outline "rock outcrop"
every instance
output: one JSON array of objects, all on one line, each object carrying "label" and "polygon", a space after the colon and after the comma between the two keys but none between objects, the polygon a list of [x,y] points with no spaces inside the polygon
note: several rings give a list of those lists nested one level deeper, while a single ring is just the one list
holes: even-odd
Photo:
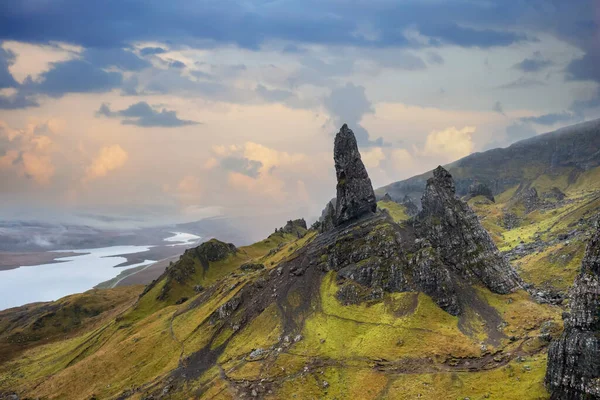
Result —
[{"label": "rock outcrop", "polygon": [[361,158],[354,133],[345,123],[335,137],[334,148],[334,157],[337,181],[337,195],[335,211],[335,225],[338,226],[367,214],[371,214],[375,213],[377,206],[376,199],[370,179]]},{"label": "rock outcrop", "polygon": [[557,187],[552,187],[549,191],[543,194],[543,198],[550,201],[561,201],[565,199],[566,198],[566,194]]},{"label": "rock outcrop", "polygon": [[551,344],[548,355],[548,366],[546,376],[546,384],[552,394],[551,400],[583,400],[600,399],[600,229],[596,226],[596,231],[588,243],[580,271],[570,292],[571,312],[563,316],[565,328],[561,337]]},{"label": "rock outcrop", "polygon": [[526,214],[538,209],[541,203],[537,190],[533,187],[522,187],[517,190],[517,192],[510,202],[511,207],[517,207],[521,206]]},{"label": "rock outcrop", "polygon": [[330,200],[325,208],[320,219],[319,232],[326,232],[334,229],[335,225],[335,208]]},{"label": "rock outcrop", "polygon": [[307,225],[305,220],[302,217],[301,219],[291,220],[287,221],[286,225],[280,229],[276,230],[276,232],[291,234],[295,235],[300,238],[306,234],[307,230]]},{"label": "rock outcrop", "polygon": [[194,248],[186,250],[177,262],[168,267],[163,274],[151,284],[146,287],[145,292],[149,291],[159,281],[166,276],[166,281],[157,298],[159,300],[168,300],[174,281],[181,285],[192,285],[193,277],[196,273],[198,263],[205,271],[210,267],[210,263],[220,261],[225,259],[229,256],[234,254],[238,251],[235,245],[223,242],[216,239],[212,239]]},{"label": "rock outcrop", "polygon": [[[489,235],[480,224],[477,217],[466,203],[456,197],[454,184],[451,175],[440,166],[429,181],[422,199],[423,209],[409,224],[400,225],[393,222],[387,213],[381,212],[373,213],[369,207],[371,201],[363,201],[362,213],[354,214],[335,229],[323,229],[321,235],[303,250],[307,256],[297,258],[293,263],[303,262],[290,268],[294,275],[303,275],[309,266],[315,264],[323,271],[333,270],[338,272],[338,279],[342,280],[338,298],[345,304],[380,298],[386,292],[418,291],[427,294],[443,309],[452,315],[459,315],[467,307],[471,306],[469,298],[472,284],[480,284],[497,293],[508,293],[520,287],[521,282],[516,273],[505,259],[501,257]],[[333,206],[329,204],[321,221],[323,228],[333,212]],[[361,162],[361,183],[370,182]],[[357,148],[350,146],[345,149],[356,159]],[[341,154],[337,146],[339,158],[348,159],[349,155]],[[347,194],[338,192],[338,200],[346,198]],[[341,215],[338,208],[336,216]]]},{"label": "rock outcrop", "polygon": [[471,283],[481,282],[491,290],[497,293],[508,293],[521,286],[521,280],[506,259],[502,257],[490,236],[480,223],[477,216],[465,202],[456,197],[454,182],[449,172],[439,165],[433,172],[433,177],[429,179],[421,201],[423,209],[417,218],[419,235],[430,241],[434,248],[437,248],[444,264],[451,267],[455,273],[460,275]]},{"label": "rock outcrop", "polygon": [[417,205],[415,203],[410,196],[406,195],[402,201],[401,204],[405,207],[406,211],[406,213],[409,217],[413,217],[417,215],[419,213],[419,209]]},{"label": "rock outcrop", "polygon": [[467,194],[465,198],[465,202],[475,197],[482,196],[486,198],[492,202],[495,202],[495,198],[494,198],[492,190],[486,185],[482,183],[474,183],[469,186]]},{"label": "rock outcrop", "polygon": [[392,202],[393,200],[389,194],[390,193],[385,193],[385,194],[382,199],[382,201],[387,202]]}]

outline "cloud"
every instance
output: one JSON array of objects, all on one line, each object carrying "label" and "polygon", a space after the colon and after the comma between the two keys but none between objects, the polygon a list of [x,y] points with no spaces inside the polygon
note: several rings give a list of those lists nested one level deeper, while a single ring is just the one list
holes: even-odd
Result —
[{"label": "cloud", "polygon": [[[373,52],[362,52],[364,56],[372,58],[379,66],[386,68],[403,70],[408,71],[417,71],[426,69],[427,67],[425,63],[421,57],[405,51],[389,51],[389,49],[382,49],[384,50]],[[431,62],[431,56],[433,56],[434,63],[439,63],[441,58],[438,54],[435,58],[436,53],[429,53],[429,59]]]},{"label": "cloud", "polygon": [[41,74],[39,81],[34,81],[29,78],[24,82],[23,87],[29,92],[46,94],[52,97],[60,97],[67,93],[77,93],[106,92],[118,87],[122,84],[122,74],[118,72],[108,72],[98,67],[87,61],[81,60],[72,60],[64,62],[53,63],[53,68]]},{"label": "cloud", "polygon": [[[187,205],[193,204],[197,204],[201,200],[203,192],[202,184],[197,176],[189,175],[185,175],[178,183],[174,190],[180,202]],[[169,192],[168,187],[166,192]]]},{"label": "cloud", "polygon": [[221,167],[226,170],[242,174],[247,176],[251,178],[257,178],[260,170],[263,165],[262,162],[254,160],[250,160],[246,158],[240,157],[229,156],[222,159],[220,163]]},{"label": "cloud", "polygon": [[523,72],[530,73],[538,72],[543,70],[553,65],[553,62],[542,57],[541,52],[535,52],[532,58],[527,58],[518,63],[513,66],[514,69],[517,69]]},{"label": "cloud", "polygon": [[[149,62],[140,58],[129,50],[121,48],[89,48],[82,51],[78,58],[49,63],[50,69],[41,73],[37,78],[28,76],[18,88],[17,93],[10,97],[6,96],[0,97],[0,108],[8,109],[27,108],[38,104],[33,98],[36,94],[44,94],[57,99],[68,93],[94,93],[107,92],[119,87],[123,84],[123,74],[115,69],[126,71],[139,71],[150,66]],[[1,56],[0,58],[0,85],[2,77]]]},{"label": "cloud", "polygon": [[140,50],[140,55],[144,56],[155,55],[163,54],[167,52],[167,50],[163,48],[159,47],[145,47]]},{"label": "cloud", "polygon": [[458,1],[436,2],[393,2],[382,0],[351,3],[310,0],[300,1],[250,3],[240,0],[212,4],[211,7],[201,7],[185,2],[169,2],[149,0],[141,10],[136,0],[126,0],[116,3],[87,4],[82,8],[77,0],[65,0],[58,3],[29,0],[16,1],[10,0],[0,4],[0,39],[38,42],[59,41],[93,47],[112,48],[134,42],[159,40],[197,42],[233,44],[250,49],[258,49],[262,44],[277,41],[300,43],[346,45],[365,47],[414,47],[415,43],[404,36],[404,30],[412,28],[428,39],[430,45],[448,45],[485,48],[508,45],[532,39],[505,26],[517,20],[523,8],[498,0],[483,3]]},{"label": "cloud", "polygon": [[6,50],[0,47],[0,89],[7,88],[15,87],[18,85],[9,70],[9,67],[14,60],[16,56],[11,52]]},{"label": "cloud", "polygon": [[55,173],[55,167],[51,157],[54,147],[54,142],[49,135],[59,132],[59,125],[51,120],[40,123],[30,123],[23,129],[15,129],[11,127],[5,122],[0,120],[0,148],[4,149],[4,154],[0,155],[0,168],[11,171],[18,176],[25,177],[41,185],[48,185]]},{"label": "cloud", "polygon": [[496,101],[492,109],[496,112],[502,115],[505,115],[502,103],[500,101]]},{"label": "cloud", "polygon": [[415,160],[412,154],[408,150],[401,148],[392,150],[391,156],[392,160],[393,166],[397,171],[412,171],[414,168]]},{"label": "cloud", "polygon": [[104,177],[113,171],[123,167],[128,159],[128,154],[119,144],[112,145],[101,148],[96,156],[88,167],[83,181],[86,182]]},{"label": "cloud", "polygon": [[472,137],[477,128],[468,126],[461,129],[455,127],[451,127],[440,131],[432,131],[427,137],[423,149],[421,153],[426,156],[433,156],[450,161],[456,160],[472,153],[474,149],[474,145]]},{"label": "cloud", "polygon": [[169,67],[177,69],[181,69],[186,68],[186,64],[178,60],[175,60],[169,63]]},{"label": "cloud", "polygon": [[26,176],[30,177],[40,184],[49,184],[51,179],[55,172],[55,169],[52,162],[48,156],[25,152],[21,154],[21,159]]},{"label": "cloud", "polygon": [[596,50],[598,51],[586,53],[582,58],[574,60],[567,66],[567,78],[571,80],[590,81],[600,82],[600,50]]},{"label": "cloud", "polygon": [[521,122],[528,123],[533,123],[541,125],[553,125],[559,123],[573,122],[575,120],[579,117],[573,113],[566,111],[557,113],[552,113],[536,116],[524,117],[520,119]]},{"label": "cloud", "polygon": [[89,48],[84,50],[81,55],[82,59],[99,68],[107,68],[112,67],[127,71],[139,71],[152,65],[149,62],[140,58],[129,49],[119,48]]},{"label": "cloud", "polygon": [[588,95],[583,98],[578,98],[574,100],[570,108],[575,114],[580,115],[584,114],[587,111],[593,109],[600,108],[600,86],[597,88],[589,92]]},{"label": "cloud", "polygon": [[529,123],[516,122],[506,127],[506,132],[507,142],[510,143],[529,138],[537,135],[537,132],[533,129]]},{"label": "cloud", "polygon": [[336,127],[340,127],[346,122],[355,134],[359,146],[369,147],[370,146],[381,146],[385,145],[382,138],[371,140],[369,134],[364,127],[359,124],[364,115],[375,112],[372,104],[366,96],[364,86],[357,86],[349,82],[344,86],[338,87],[332,90],[330,94],[324,101],[324,106],[329,113]]},{"label": "cloud", "polygon": [[290,91],[278,89],[270,89],[260,84],[256,88],[256,92],[260,97],[269,102],[283,102],[290,99],[294,97],[294,94]]},{"label": "cloud", "polygon": [[17,92],[11,95],[0,95],[0,109],[10,110],[26,108],[33,107],[38,107],[39,103],[31,97],[21,92],[17,91]]},{"label": "cloud", "polygon": [[374,147],[370,149],[362,152],[361,157],[364,164],[367,168],[371,168],[373,169],[379,167],[382,161],[386,159],[386,155],[381,147]]},{"label": "cloud", "polygon": [[524,77],[521,77],[516,80],[503,85],[499,86],[500,89],[517,89],[530,88],[542,86],[547,85],[543,81],[536,79]]},{"label": "cloud", "polygon": [[439,53],[433,52],[428,52],[427,55],[427,59],[430,64],[439,65],[445,64],[444,63],[444,59]]},{"label": "cloud", "polygon": [[124,118],[120,121],[124,125],[135,125],[141,127],[177,127],[200,124],[199,122],[188,120],[183,120],[178,118],[175,111],[170,111],[163,108],[161,111],[157,111],[151,107],[148,103],[142,101],[131,105],[126,109],[118,111],[111,111],[110,106],[104,102],[96,113],[97,116]]}]

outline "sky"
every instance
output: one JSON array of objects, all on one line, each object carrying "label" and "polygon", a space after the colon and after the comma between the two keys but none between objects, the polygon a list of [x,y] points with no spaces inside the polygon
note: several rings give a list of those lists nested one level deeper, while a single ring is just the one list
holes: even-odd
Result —
[{"label": "sky", "polygon": [[5,0],[0,3],[0,219],[69,220],[109,215],[149,224],[192,221],[211,216],[259,216],[263,215],[316,216],[336,193],[332,154],[334,136],[344,122],[355,132],[363,158],[375,187],[412,176],[478,151],[499,147],[564,126],[600,117],[600,2],[593,0],[237,0],[106,0],[99,3],[79,0]]}]

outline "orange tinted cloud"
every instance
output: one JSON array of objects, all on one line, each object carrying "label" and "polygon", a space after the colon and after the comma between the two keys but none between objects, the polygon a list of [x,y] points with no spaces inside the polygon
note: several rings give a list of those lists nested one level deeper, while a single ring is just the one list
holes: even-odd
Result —
[{"label": "orange tinted cloud", "polygon": [[97,155],[87,169],[84,181],[89,181],[106,176],[110,172],[116,170],[124,166],[128,159],[128,154],[120,145],[117,144],[109,146],[101,148]]}]

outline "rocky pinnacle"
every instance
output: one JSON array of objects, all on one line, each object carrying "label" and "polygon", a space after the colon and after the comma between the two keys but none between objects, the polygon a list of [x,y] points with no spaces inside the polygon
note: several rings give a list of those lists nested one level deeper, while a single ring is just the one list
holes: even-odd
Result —
[{"label": "rocky pinnacle", "polygon": [[580,271],[570,292],[571,314],[564,314],[564,322],[565,328],[561,337],[551,344],[548,355],[548,366],[546,376],[546,384],[551,392],[553,400],[583,400],[600,399],[600,230],[597,225],[596,231],[588,243]]},{"label": "rocky pinnacle", "polygon": [[439,165],[433,172],[433,177],[429,179],[421,201],[423,209],[417,218],[420,226],[420,235],[428,239],[440,252],[441,259],[445,264],[453,267],[457,273],[473,283],[481,282],[494,292],[503,294],[511,292],[521,286],[521,281],[517,274],[505,258],[501,256],[491,237],[480,223],[477,216],[466,203],[457,198],[455,194],[455,185],[451,174]]},{"label": "rocky pinnacle", "polygon": [[335,137],[334,150],[334,157],[337,180],[337,193],[335,221],[335,225],[338,226],[346,222],[376,211],[377,205],[375,196],[370,179],[361,158],[354,133],[345,123]]}]

